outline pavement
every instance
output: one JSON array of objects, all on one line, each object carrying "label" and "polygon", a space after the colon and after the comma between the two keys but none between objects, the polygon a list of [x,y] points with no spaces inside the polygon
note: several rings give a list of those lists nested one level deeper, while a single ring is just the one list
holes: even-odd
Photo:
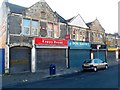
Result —
[{"label": "pavement", "polygon": [[[12,85],[15,85],[25,83],[35,82],[50,78],[58,77],[61,76],[73,74],[76,73],[74,74],[79,73],[81,73],[83,71],[79,69],[81,68],[71,68],[69,69],[65,69],[60,71],[56,71],[56,74],[55,75],[51,75],[49,74],[49,70],[46,70],[42,71],[44,70],[37,72],[33,73],[29,72],[16,74],[2,75],[2,87],[5,88],[3,87],[8,87]],[[108,63],[109,65],[110,66],[118,64],[118,61],[116,61]]]},{"label": "pavement", "polygon": [[8,87],[12,85],[15,85],[25,83],[34,82],[43,80],[49,78],[59,77],[60,76],[72,74],[76,73],[81,72],[81,70],[77,68],[73,68],[71,69],[67,69],[59,71],[58,72],[57,70],[55,75],[51,75],[49,74],[49,70],[46,70],[33,73],[29,72],[16,74],[3,75],[2,78],[2,87],[5,88],[3,87]]}]

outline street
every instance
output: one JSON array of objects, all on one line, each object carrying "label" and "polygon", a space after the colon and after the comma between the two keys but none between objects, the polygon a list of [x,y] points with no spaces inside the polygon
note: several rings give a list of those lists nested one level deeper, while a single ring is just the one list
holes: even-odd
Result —
[{"label": "street", "polygon": [[87,72],[80,72],[75,74],[69,75],[58,77],[53,78],[45,79],[41,81],[29,83],[25,83],[18,85],[16,85],[8,87],[6,88],[118,88],[118,65],[113,65],[115,66],[110,66],[109,69],[105,70],[100,70],[96,72],[89,71]]}]

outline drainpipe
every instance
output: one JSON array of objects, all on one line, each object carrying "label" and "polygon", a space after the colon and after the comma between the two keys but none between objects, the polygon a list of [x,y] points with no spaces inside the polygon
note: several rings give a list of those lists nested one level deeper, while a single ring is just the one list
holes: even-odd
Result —
[{"label": "drainpipe", "polygon": [[9,48],[10,43],[10,36],[9,29],[8,25],[9,27],[9,23],[8,19],[9,15],[7,15],[6,22],[6,29],[5,27],[6,31],[6,39],[5,52],[5,73],[10,73],[9,67],[10,69],[9,65],[10,61],[9,58],[10,60],[9,56],[10,52],[9,54],[10,49],[9,51],[10,47]]}]

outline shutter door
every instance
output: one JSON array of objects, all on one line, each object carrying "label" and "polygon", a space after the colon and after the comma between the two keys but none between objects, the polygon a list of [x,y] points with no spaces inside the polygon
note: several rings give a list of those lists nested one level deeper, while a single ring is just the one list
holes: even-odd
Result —
[{"label": "shutter door", "polygon": [[112,62],[116,60],[116,52],[114,51],[108,51],[107,54],[107,60],[108,62]]},{"label": "shutter door", "polygon": [[57,70],[66,68],[66,49],[38,49],[36,50],[37,58],[36,62],[37,66],[36,64],[37,68],[37,71],[47,69],[49,69],[50,64],[55,64],[57,69]]},{"label": "shutter door", "polygon": [[98,51],[94,51],[94,59],[97,58],[99,58],[103,61],[105,61],[106,54],[104,53],[107,51],[100,51],[96,52]]},{"label": "shutter door", "polygon": [[29,71],[30,73],[30,67],[31,61],[30,63],[31,59],[31,49],[26,47],[13,47],[15,48],[11,48],[10,51],[10,73],[15,73],[28,72]]},{"label": "shutter door", "polygon": [[69,51],[69,55],[70,67],[77,67],[81,69],[82,69],[82,65],[84,61],[84,60],[89,59],[90,59],[90,50],[82,50],[76,49],[72,49]]}]

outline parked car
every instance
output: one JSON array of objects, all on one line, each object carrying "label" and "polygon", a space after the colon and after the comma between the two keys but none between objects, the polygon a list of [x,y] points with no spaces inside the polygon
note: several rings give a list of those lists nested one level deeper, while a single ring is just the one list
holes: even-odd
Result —
[{"label": "parked car", "polygon": [[99,69],[105,68],[106,70],[108,67],[108,66],[107,62],[105,62],[100,59],[88,59],[90,60],[85,60],[82,66],[83,70],[94,70],[95,72]]}]

